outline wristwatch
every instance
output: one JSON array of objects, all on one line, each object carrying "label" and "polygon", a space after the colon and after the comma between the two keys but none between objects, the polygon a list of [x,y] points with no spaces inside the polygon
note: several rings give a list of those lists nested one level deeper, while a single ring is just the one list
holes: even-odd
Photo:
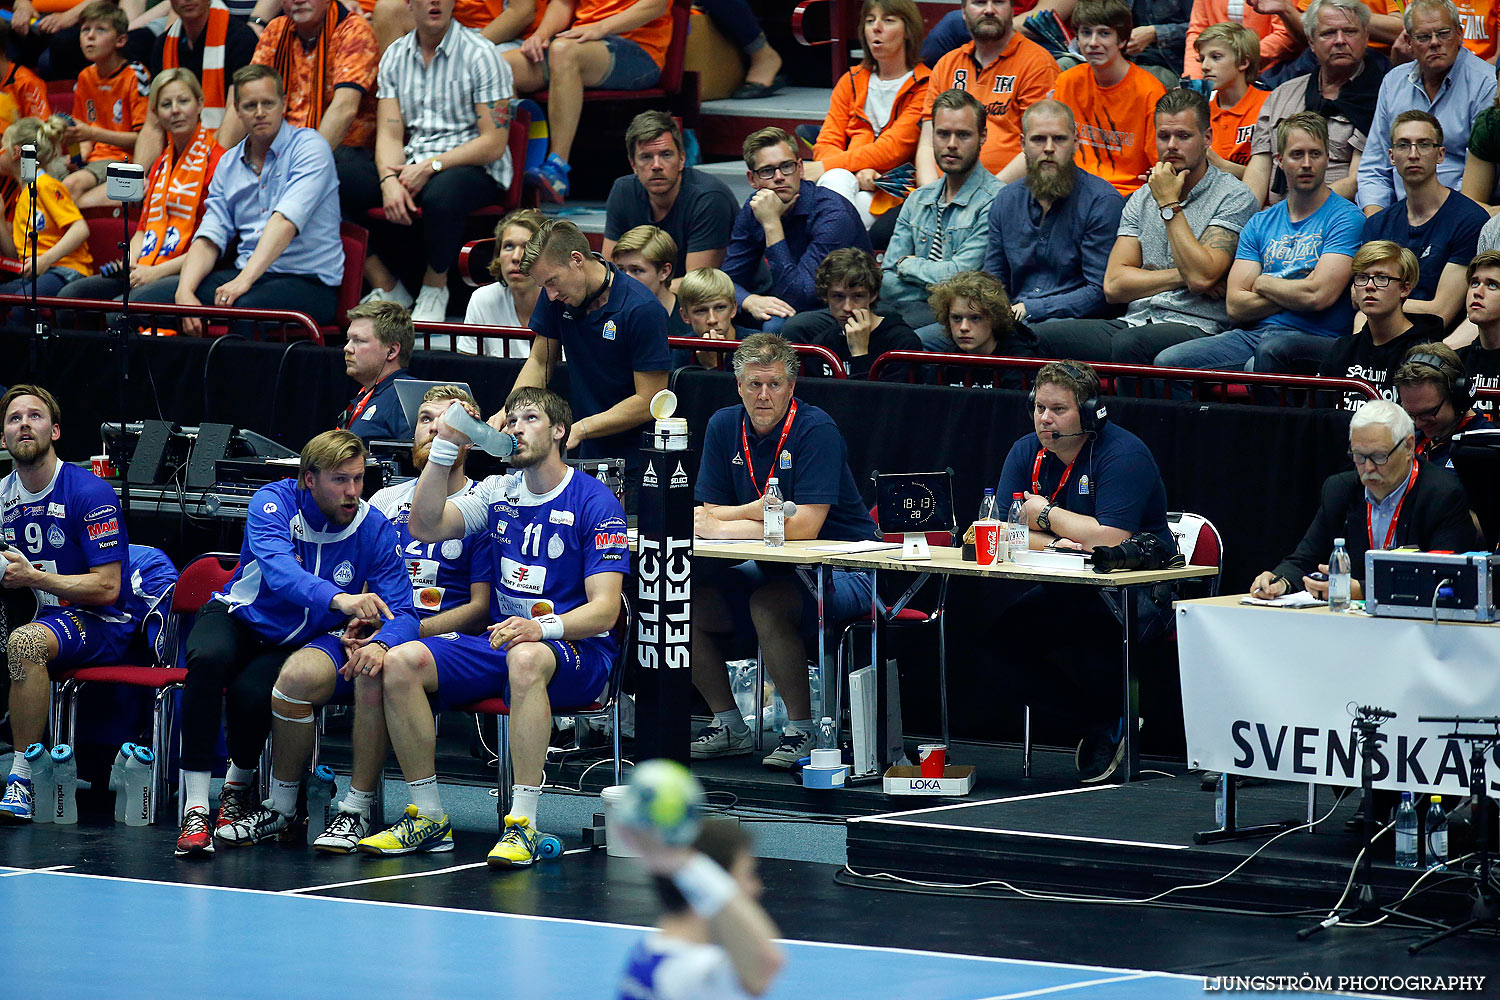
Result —
[{"label": "wristwatch", "polygon": [[1164,222],[1170,222],[1181,208],[1181,202],[1172,202],[1160,208],[1160,216]]},{"label": "wristwatch", "polygon": [[257,16],[252,16],[247,19],[250,24],[263,28],[269,27],[269,23],[265,18]]},{"label": "wristwatch", "polygon": [[1056,505],[1049,502],[1037,516],[1037,526],[1039,530],[1046,532],[1051,532],[1050,519],[1050,513]]},{"label": "wristwatch", "polygon": [[443,171],[443,164],[441,160],[434,158],[431,162],[431,168],[433,173],[437,173]]}]

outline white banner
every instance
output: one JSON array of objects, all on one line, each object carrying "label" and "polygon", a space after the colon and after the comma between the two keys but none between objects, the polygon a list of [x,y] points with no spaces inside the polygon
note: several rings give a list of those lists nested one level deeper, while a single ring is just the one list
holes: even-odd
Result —
[{"label": "white banner", "polygon": [[[1358,786],[1362,767],[1358,744],[1350,735],[1354,705],[1374,705],[1399,714],[1381,726],[1379,749],[1372,757],[1375,788],[1449,794],[1467,794],[1470,744],[1443,738],[1453,725],[1417,722],[1419,716],[1500,716],[1500,627],[1332,614],[1323,609],[1291,610],[1237,605],[1234,597],[1179,603],[1176,609],[1188,761],[1205,769],[1290,781]],[[1500,793],[1500,756],[1498,752],[1486,767],[1491,795]]]}]

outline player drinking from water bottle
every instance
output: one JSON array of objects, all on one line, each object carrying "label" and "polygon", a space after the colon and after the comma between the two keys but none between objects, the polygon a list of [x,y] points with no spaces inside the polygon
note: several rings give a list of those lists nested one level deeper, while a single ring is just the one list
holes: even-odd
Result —
[{"label": "player drinking from water bottle", "polygon": [[358,842],[360,851],[379,855],[452,850],[452,830],[437,789],[434,756],[435,734],[430,695],[440,709],[502,695],[510,707],[511,759],[516,783],[503,835],[488,856],[492,867],[530,866],[542,850],[537,817],[553,703],[582,706],[602,696],[617,649],[609,632],[620,614],[622,582],[630,567],[624,512],[615,496],[600,481],[569,468],[561,457],[573,419],[565,399],[543,388],[521,387],[506,399],[507,430],[517,439],[511,475],[488,477],[472,494],[450,497],[448,473],[469,438],[441,422],[411,502],[410,531],[419,541],[438,542],[488,530],[488,557],[475,562],[475,578],[490,581],[492,624],[487,635],[448,634],[412,642],[391,651],[384,661],[384,701],[388,734],[411,791],[412,803],[395,826]]}]

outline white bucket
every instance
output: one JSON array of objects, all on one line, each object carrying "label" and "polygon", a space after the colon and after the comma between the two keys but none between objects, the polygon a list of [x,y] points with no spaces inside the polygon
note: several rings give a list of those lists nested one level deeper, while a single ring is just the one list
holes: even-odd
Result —
[{"label": "white bucket", "polygon": [[624,784],[603,788],[600,794],[604,805],[606,844],[607,855],[614,857],[638,857],[639,855],[626,847],[623,840],[615,835],[619,825],[617,814],[622,804],[627,788]]},{"label": "white bucket", "polygon": [[673,451],[686,450],[688,445],[688,427],[686,418],[668,417],[655,420],[653,435],[653,445],[662,451]]}]

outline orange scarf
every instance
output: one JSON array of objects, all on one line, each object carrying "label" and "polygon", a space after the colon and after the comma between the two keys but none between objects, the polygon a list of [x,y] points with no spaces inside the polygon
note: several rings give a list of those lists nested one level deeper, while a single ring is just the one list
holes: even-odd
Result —
[{"label": "orange scarf", "polygon": [[207,193],[215,141],[215,133],[202,123],[182,155],[174,158],[174,146],[170,140],[153,167],[145,215],[139,229],[143,235],[138,265],[156,265],[176,257],[187,249],[196,226],[199,212]]},{"label": "orange scarf", "polygon": [[[314,129],[319,128],[324,108],[325,79],[327,64],[327,53],[332,34],[338,26],[341,4],[330,1],[325,12],[325,19],[320,33],[315,43],[313,76],[307,108],[308,114],[305,126]],[[272,66],[284,81],[291,81],[293,71],[293,46],[302,44],[289,18],[278,42],[273,58]]]},{"label": "orange scarf", "polygon": [[[227,91],[225,71],[225,48],[230,16],[227,8],[216,4],[209,11],[202,57],[201,86],[204,94],[203,123],[215,129],[222,123],[227,101]],[[168,30],[164,43],[162,62],[163,69],[179,67],[178,46],[183,32],[182,23],[179,19]]]}]

